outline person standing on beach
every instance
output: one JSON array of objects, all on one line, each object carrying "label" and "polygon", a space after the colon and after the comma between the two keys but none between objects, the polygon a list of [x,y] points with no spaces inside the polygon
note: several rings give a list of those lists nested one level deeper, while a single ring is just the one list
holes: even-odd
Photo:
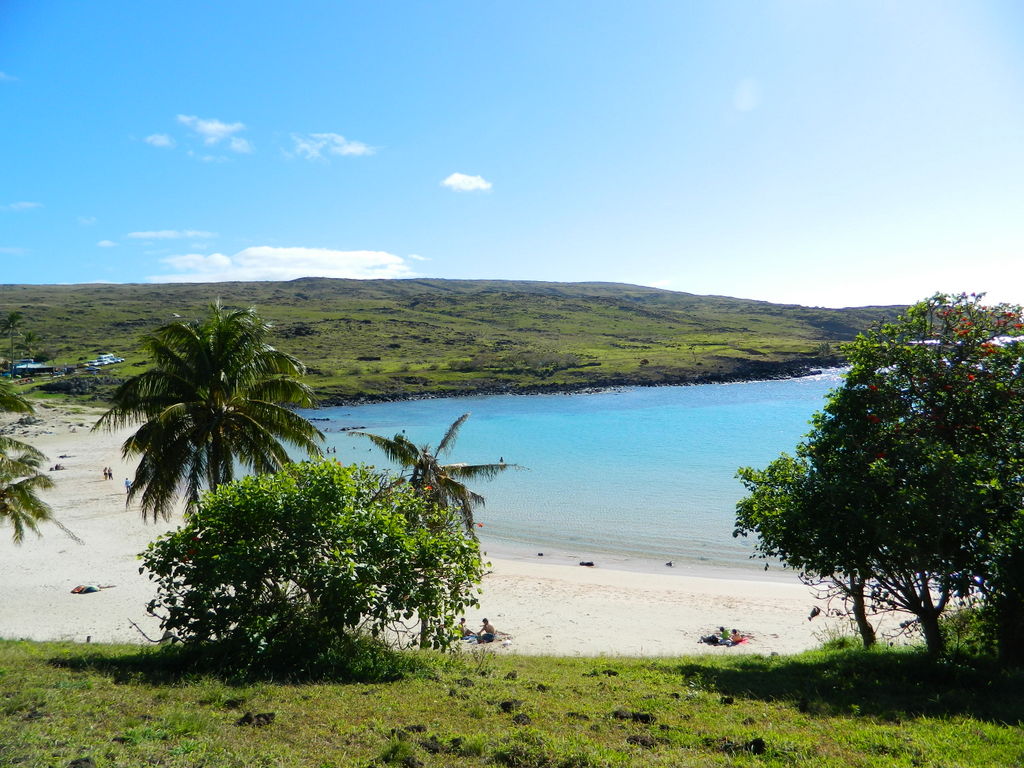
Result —
[{"label": "person standing on beach", "polygon": [[126,494],[130,493],[132,485],[131,481],[129,478],[125,478],[124,484],[125,486]]}]

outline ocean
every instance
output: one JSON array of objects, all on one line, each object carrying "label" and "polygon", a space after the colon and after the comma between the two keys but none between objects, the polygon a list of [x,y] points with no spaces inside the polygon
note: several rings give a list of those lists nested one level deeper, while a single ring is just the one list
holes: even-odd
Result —
[{"label": "ocean", "polygon": [[763,561],[751,559],[752,542],[732,536],[735,506],[745,491],[735,476],[738,466],[763,466],[782,452],[791,452],[808,429],[812,414],[823,406],[826,393],[841,383],[840,371],[789,380],[649,388],[627,388],[580,394],[460,397],[329,408],[305,412],[327,434],[327,444],[342,462],[362,462],[384,468],[392,466],[368,440],[343,430],[355,428],[389,437],[403,431],[412,441],[436,446],[449,425],[463,413],[471,413],[446,461],[480,463],[504,461],[524,468],[508,470],[493,480],[469,484],[487,500],[476,513],[481,541],[491,555],[537,558],[540,552],[552,562],[588,561],[619,568],[664,569],[667,561],[692,573],[710,569],[748,578],[763,571]]}]

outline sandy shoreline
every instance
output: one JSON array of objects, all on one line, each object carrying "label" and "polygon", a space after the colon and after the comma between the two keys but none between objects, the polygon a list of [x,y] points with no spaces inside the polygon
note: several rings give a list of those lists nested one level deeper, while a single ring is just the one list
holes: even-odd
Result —
[{"label": "sandy shoreline", "polygon": [[[722,653],[793,653],[818,645],[827,624],[820,618],[810,623],[806,618],[815,601],[808,589],[796,580],[707,577],[680,573],[648,573],[490,557],[492,568],[482,583],[481,608],[467,614],[468,623],[476,627],[484,616],[514,639],[502,652],[567,655],[670,655],[699,652]],[[8,417],[0,428],[47,453],[50,465],[60,462],[66,469],[50,473],[57,486],[45,495],[57,518],[85,542],[77,545],[53,525],[44,526],[42,539],[30,534],[21,546],[12,545],[9,528],[0,528],[0,637],[103,642],[144,642],[133,620],[151,637],[160,636],[158,621],[145,613],[145,605],[154,595],[153,585],[139,570],[138,555],[155,536],[180,524],[180,515],[170,522],[144,523],[137,509],[126,509],[124,481],[134,470],[119,457],[126,431],[117,434],[88,432],[99,412],[83,408],[43,406],[37,408],[38,423],[12,425],[17,419]],[[747,645],[726,649],[700,645],[697,639],[723,623],[753,636]],[[79,595],[69,592],[77,584],[116,584],[96,594]],[[113,467],[115,480],[103,480],[102,467]]]}]

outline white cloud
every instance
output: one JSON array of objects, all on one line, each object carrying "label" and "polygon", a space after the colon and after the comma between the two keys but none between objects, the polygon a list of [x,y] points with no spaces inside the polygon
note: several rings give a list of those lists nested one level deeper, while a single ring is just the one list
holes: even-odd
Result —
[{"label": "white cloud", "polygon": [[248,141],[234,136],[238,132],[245,130],[245,126],[242,122],[225,123],[217,119],[206,119],[195,116],[178,114],[176,118],[178,122],[186,126],[203,139],[203,143],[207,145],[215,145],[225,139],[230,139],[229,146],[234,152],[251,152],[251,146]]},{"label": "white cloud", "polygon": [[256,246],[245,249],[231,256],[219,253],[174,255],[160,260],[175,271],[170,274],[155,275],[148,278],[150,282],[282,281],[305,277],[318,277],[364,279],[397,278],[410,277],[415,275],[403,258],[383,251],[345,251],[317,248]]},{"label": "white cloud", "polygon": [[485,191],[492,189],[492,184],[480,176],[473,176],[460,173],[453,173],[441,182],[442,185],[457,191]]},{"label": "white cloud", "polygon": [[420,261],[429,261],[430,259],[421,255],[417,254],[409,254],[407,258],[411,260]]},{"label": "white cloud", "polygon": [[4,72],[0,70],[0,82],[10,82],[17,81],[19,78]]},{"label": "white cloud", "polygon": [[127,233],[126,237],[133,239],[150,240],[160,240],[190,238],[196,238],[207,239],[217,237],[217,233],[194,230],[160,230],[158,231],[140,231]]},{"label": "white cloud", "polygon": [[153,134],[148,136],[144,139],[145,143],[158,148],[173,148],[176,144],[175,140],[170,136],[166,134]]},{"label": "white cloud", "polygon": [[77,221],[80,225],[85,226],[92,226],[96,224],[97,220],[96,216],[78,216]]},{"label": "white cloud", "polygon": [[114,247],[119,244],[110,240],[105,239],[96,243],[97,246],[105,248]]},{"label": "white cloud", "polygon": [[359,141],[352,141],[339,134],[333,133],[320,133],[302,134],[292,133],[291,137],[294,145],[293,149],[294,153],[308,160],[322,159],[324,155],[347,156],[362,156],[374,154],[375,149]]},{"label": "white cloud", "polygon": [[5,205],[0,205],[0,210],[19,211],[34,209],[43,207],[43,203],[23,201],[19,201]]},{"label": "white cloud", "polygon": [[762,95],[759,83],[755,79],[747,78],[738,83],[734,90],[733,101],[734,108],[738,111],[743,112],[751,111],[757,108],[762,102]]}]

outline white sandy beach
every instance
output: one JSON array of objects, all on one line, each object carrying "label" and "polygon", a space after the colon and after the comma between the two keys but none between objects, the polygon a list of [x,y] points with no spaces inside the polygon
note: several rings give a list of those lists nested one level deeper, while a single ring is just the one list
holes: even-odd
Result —
[{"label": "white sandy beach", "polygon": [[[484,579],[480,610],[467,614],[468,623],[476,628],[486,615],[499,631],[510,633],[513,641],[500,652],[569,655],[671,655],[695,653],[793,653],[816,646],[827,623],[821,617],[812,622],[806,618],[815,601],[808,588],[796,581],[709,578],[677,572],[645,573],[491,557],[492,569]],[[20,547],[11,543],[9,527],[0,529],[0,637],[103,642],[145,642],[129,621],[134,621],[154,639],[160,635],[158,620],[146,614],[145,605],[155,595],[151,582],[139,572],[138,555],[153,538],[181,522],[143,522],[137,509],[126,509],[124,481],[134,470],[120,459],[120,446],[126,434],[90,433],[99,411],[39,406],[37,424],[18,424],[9,416],[4,423],[11,436],[36,446],[49,456],[48,466],[60,462],[66,469],[50,473],[57,485],[45,495],[59,519],[84,542],[74,542],[54,526],[45,526],[41,539],[30,534]],[[750,642],[732,649],[700,645],[697,639],[725,623],[752,636]],[[94,594],[72,594],[70,589],[80,584],[115,585]],[[114,467],[114,480],[103,480],[102,467]]]}]

